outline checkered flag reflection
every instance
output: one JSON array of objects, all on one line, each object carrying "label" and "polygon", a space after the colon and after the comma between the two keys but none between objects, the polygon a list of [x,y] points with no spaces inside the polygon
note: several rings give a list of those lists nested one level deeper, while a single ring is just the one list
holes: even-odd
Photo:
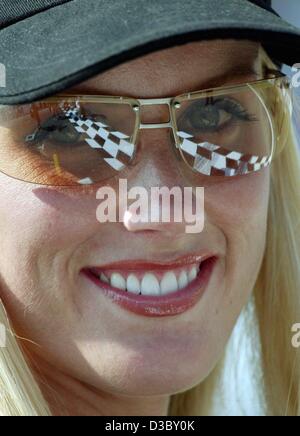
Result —
[{"label": "checkered flag reflection", "polygon": [[[258,156],[246,154],[227,149],[221,146],[212,144],[208,142],[197,143],[192,141],[193,136],[183,131],[180,131],[176,134],[182,139],[180,146],[182,153],[193,169],[202,174],[210,176],[216,175],[227,176],[233,176],[255,172],[260,170],[266,167],[270,164],[272,156]],[[61,109],[77,131],[85,136],[85,141],[91,148],[103,151],[107,155],[103,159],[113,170],[120,171],[125,168],[129,161],[133,158],[135,149],[134,144],[129,142],[130,137],[121,132],[114,130],[106,124],[92,119],[82,115],[79,107],[65,108],[63,102]],[[92,184],[93,180],[89,177],[87,177],[78,181],[79,184]]]},{"label": "checkered flag reflection", "polygon": [[[85,135],[85,141],[92,149],[100,149],[106,153],[108,157],[103,159],[108,165],[116,171],[121,171],[133,157],[135,148],[133,143],[128,142],[129,136],[114,130],[104,123],[86,117],[81,114],[79,107],[66,109],[62,107],[61,108],[64,114],[70,121],[73,125],[76,131]],[[90,184],[94,181],[88,177],[79,181],[78,184]]]},{"label": "checkered flag reflection", "polygon": [[192,141],[193,136],[185,132],[181,131],[176,134],[182,139],[180,147],[188,162],[190,162],[193,169],[202,174],[210,176],[216,175],[227,176],[233,176],[255,172],[269,165],[271,160],[271,156],[256,156],[247,154],[243,154],[239,152],[230,150],[220,146],[211,144],[207,142],[197,143]]}]

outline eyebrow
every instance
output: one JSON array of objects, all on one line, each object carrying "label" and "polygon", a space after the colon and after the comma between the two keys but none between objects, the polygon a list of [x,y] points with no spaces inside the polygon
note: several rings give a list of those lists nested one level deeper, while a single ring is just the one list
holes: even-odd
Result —
[{"label": "eyebrow", "polygon": [[188,89],[183,89],[178,92],[163,96],[145,97],[138,96],[131,93],[126,93],[122,92],[116,93],[117,92],[112,93],[101,90],[101,87],[91,85],[79,84],[70,90],[66,90],[63,94],[77,95],[75,94],[87,95],[119,96],[138,99],[141,98],[165,98],[177,96],[191,92],[200,91],[212,88],[220,87],[229,84],[237,84],[244,83],[246,78],[249,80],[258,80],[263,78],[264,74],[257,71],[253,63],[252,65],[238,65],[232,66],[226,71],[221,74],[210,78]]}]

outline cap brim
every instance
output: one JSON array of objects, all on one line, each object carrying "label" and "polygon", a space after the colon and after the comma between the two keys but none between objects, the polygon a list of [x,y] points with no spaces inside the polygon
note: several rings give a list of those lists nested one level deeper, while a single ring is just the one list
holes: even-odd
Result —
[{"label": "cap brim", "polygon": [[1,62],[6,68],[6,87],[0,87],[0,104],[15,104],[28,102],[52,95],[117,65],[153,51],[203,39],[228,38],[247,39],[259,41],[266,47],[272,57],[290,66],[300,60],[300,31],[277,16],[244,0],[232,0],[228,3],[217,0],[190,0],[186,2],[179,0],[115,0],[73,0],[27,18],[0,31]]}]

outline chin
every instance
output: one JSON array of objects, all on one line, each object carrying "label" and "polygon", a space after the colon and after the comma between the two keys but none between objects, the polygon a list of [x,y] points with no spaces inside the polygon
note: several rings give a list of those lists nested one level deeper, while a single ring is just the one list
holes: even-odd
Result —
[{"label": "chin", "polygon": [[152,371],[151,373],[145,372],[139,375],[135,374],[131,377],[130,375],[123,385],[113,386],[112,389],[115,394],[133,396],[155,396],[174,395],[178,393],[184,392],[198,385],[207,375],[196,373],[198,374],[178,373],[172,373],[168,370],[164,371],[162,370]]},{"label": "chin", "polygon": [[[101,365],[101,373],[100,377],[92,383],[94,386],[116,395],[139,396],[150,396],[173,395],[191,389],[203,381],[212,369],[211,360],[201,359],[199,353],[196,361],[194,358],[179,358],[175,359],[172,357],[154,360],[147,359],[146,355],[142,356],[138,354],[134,356],[128,356],[118,360],[114,358],[114,362],[109,362],[106,366],[107,372],[103,374],[103,365]],[[104,387],[102,381],[108,380]],[[95,386],[100,380],[101,386]],[[97,373],[97,367],[93,373]]]}]

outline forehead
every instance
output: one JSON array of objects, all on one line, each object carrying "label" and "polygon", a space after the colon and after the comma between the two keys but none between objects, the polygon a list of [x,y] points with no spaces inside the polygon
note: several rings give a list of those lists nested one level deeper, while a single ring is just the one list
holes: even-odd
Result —
[{"label": "forehead", "polygon": [[224,74],[228,71],[239,72],[243,73],[254,69],[259,51],[260,43],[244,40],[214,40],[212,41],[197,41],[154,52],[119,65],[71,88],[67,91],[84,94],[94,92],[115,95],[139,96],[141,98],[153,98],[161,96],[173,95],[196,88],[198,84],[212,77]]}]

